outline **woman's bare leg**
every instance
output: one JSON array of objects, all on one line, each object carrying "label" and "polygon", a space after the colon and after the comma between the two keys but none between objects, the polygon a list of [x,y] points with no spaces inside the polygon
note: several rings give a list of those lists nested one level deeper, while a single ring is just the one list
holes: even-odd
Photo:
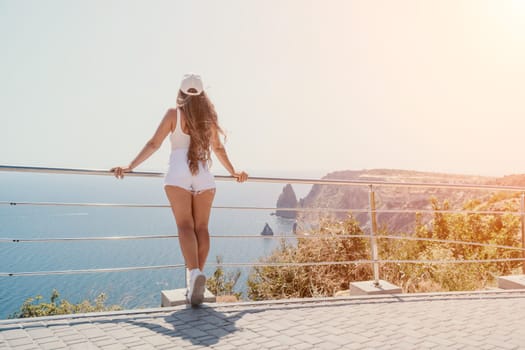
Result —
[{"label": "woman's bare leg", "polygon": [[193,214],[193,208],[192,204],[193,200],[191,192],[179,187],[166,185],[165,190],[166,194],[171,205],[172,211],[174,215],[178,230],[179,242],[182,253],[184,257],[187,268],[191,270],[199,267],[199,253],[197,235],[196,236]]},{"label": "woman's bare leg", "polygon": [[193,195],[193,212],[194,226],[198,244],[198,257],[199,267],[201,271],[204,269],[210,246],[210,242],[208,226],[212,203],[215,195],[215,189],[209,189]]}]

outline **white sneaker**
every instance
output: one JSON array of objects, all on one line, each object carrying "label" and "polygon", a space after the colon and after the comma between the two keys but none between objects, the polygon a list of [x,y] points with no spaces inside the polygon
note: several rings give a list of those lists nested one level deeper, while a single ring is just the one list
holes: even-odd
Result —
[{"label": "white sneaker", "polygon": [[204,297],[206,278],[202,272],[198,271],[198,272],[192,275],[190,280],[190,284],[188,296],[189,301],[192,306],[202,304]]}]

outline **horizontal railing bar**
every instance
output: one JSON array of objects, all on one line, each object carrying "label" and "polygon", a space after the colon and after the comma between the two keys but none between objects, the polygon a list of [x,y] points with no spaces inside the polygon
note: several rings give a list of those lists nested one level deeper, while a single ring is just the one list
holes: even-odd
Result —
[{"label": "horizontal railing bar", "polygon": [[[0,205],[21,206],[61,206],[84,207],[123,207],[130,208],[128,207],[137,208],[170,208],[170,204],[145,204],[129,203],[131,204],[123,203],[98,203],[76,202],[32,202],[0,201]],[[324,208],[283,208],[271,207],[249,206],[213,206],[214,209],[248,210],[252,210],[293,211],[316,212],[320,211],[339,212],[348,212],[348,209]],[[368,212],[368,209],[352,209],[353,212]]]},{"label": "horizontal railing bar", "polygon": [[415,237],[405,236],[383,235],[377,235],[376,238],[379,239],[393,239],[402,240],[419,241],[423,241],[437,243],[455,244],[462,245],[466,245],[483,247],[487,247],[505,249],[523,251],[525,251],[525,248],[521,247],[507,246],[503,245],[499,245],[484,243],[463,241],[453,240],[448,240],[429,238]]},{"label": "horizontal railing bar", "polygon": [[161,239],[178,238],[178,235],[143,235],[139,236],[102,236],[98,237],[94,236],[88,237],[74,237],[52,238],[25,238],[21,239],[13,238],[0,238],[0,243],[12,242],[13,243],[40,243],[44,242],[77,241],[107,241],[130,240],[138,240],[157,239]]},{"label": "horizontal railing bar", "polygon": [[[8,238],[0,238],[0,243],[33,243],[70,241],[92,241],[115,240],[136,240],[159,239],[167,239],[178,238],[178,235],[143,235],[141,236],[113,236],[91,237],[75,237],[53,238],[28,238],[24,239]],[[330,235],[326,234],[321,235],[317,234],[298,234],[296,235],[275,235],[271,236],[257,235],[210,235],[210,238],[245,239],[296,239],[335,238],[339,239],[352,238],[362,238],[369,239],[371,235],[361,234],[363,235],[334,234]],[[525,248],[519,247],[473,242],[454,240],[448,240],[406,236],[384,235],[377,235],[376,239],[390,239],[399,240],[422,241],[438,243],[465,245],[496,248],[512,250],[525,251]]]},{"label": "horizontal railing bar", "polygon": [[[150,208],[170,208],[169,204],[142,204],[132,203],[128,204],[124,203],[104,203],[60,202],[27,202],[5,201],[0,201],[0,205],[23,206],[61,206],[84,207],[117,207]],[[308,212],[329,212],[352,213],[368,213],[369,209],[323,208],[310,208],[306,207],[290,208],[264,207],[252,206],[213,206],[214,209],[247,210],[260,210]],[[433,214],[437,213],[444,214],[469,214],[500,215],[507,214],[518,215],[525,214],[520,212],[512,211],[486,211],[464,210],[444,210],[422,209],[375,209],[376,213],[410,213]]]},{"label": "horizontal railing bar", "polygon": [[33,276],[56,275],[83,274],[94,273],[121,272],[139,271],[150,270],[171,269],[180,268],[184,268],[186,264],[178,264],[174,265],[167,265],[147,266],[131,267],[113,268],[91,269],[69,270],[47,271],[22,272],[18,272],[6,273],[4,272],[0,273],[0,277],[23,276]]},{"label": "horizontal railing bar", "polygon": [[375,211],[378,213],[409,213],[432,214],[472,214],[495,215],[501,215],[506,214],[519,215],[523,214],[521,212],[513,211],[486,211],[464,210],[443,210],[421,209],[399,209],[401,210],[393,209],[376,209]]},{"label": "horizontal railing bar", "polygon": [[[114,176],[114,173],[108,170],[94,169],[56,168],[52,167],[43,167],[21,166],[14,166],[0,165],[0,171],[13,172],[35,173],[58,174],[83,175],[109,175]],[[126,174],[126,176],[141,177],[155,177],[155,178],[164,176],[164,174],[156,172],[131,172]]]},{"label": "horizontal railing bar", "polygon": [[[451,260],[362,260],[348,261],[326,262],[287,263],[209,263],[208,266],[235,267],[294,267],[317,266],[346,265],[371,264],[376,263],[386,264],[389,263],[395,263],[399,264],[403,263],[432,264],[449,264],[472,263],[487,263],[525,261],[525,258],[504,258],[500,259],[473,259]],[[124,272],[147,270],[154,270],[167,269],[184,268],[185,264],[179,264],[175,265],[169,265],[147,266],[119,268],[90,269],[72,270],[45,271],[23,272],[0,272],[0,277],[33,276],[56,275],[84,274],[93,273]]]},{"label": "horizontal railing bar", "polygon": [[[472,184],[438,183],[410,182],[396,182],[365,180],[346,180],[324,179],[307,179],[295,178],[273,177],[251,177],[247,180],[251,182],[276,183],[305,184],[334,185],[367,186],[371,185],[395,187],[419,187],[446,188],[450,189],[455,188],[478,190],[491,190],[517,192],[525,192],[525,187],[511,186],[478,185]],[[14,166],[0,165],[0,171],[23,172],[63,174],[92,175],[98,175],[113,176],[113,173],[108,170],[60,168],[19,166]],[[125,176],[150,177],[155,177],[159,178],[164,176],[164,173],[154,172],[129,172]],[[233,176],[216,175],[214,179],[222,181],[237,181]]]},{"label": "horizontal railing bar", "polygon": [[122,203],[100,203],[78,202],[37,202],[15,201],[0,201],[0,205],[21,206],[61,206],[84,207],[125,207],[148,208],[167,208],[171,207],[167,204],[144,204],[128,203],[130,204]]},{"label": "horizontal railing bar", "polygon": [[248,267],[252,266],[257,267],[278,267],[295,266],[299,267],[304,266],[318,266],[341,265],[362,264],[383,263],[381,264],[390,263],[406,263],[435,264],[458,263],[492,263],[497,262],[520,261],[525,261],[525,258],[501,258],[499,259],[472,259],[450,260],[396,260],[398,259],[390,260],[386,259],[372,260],[339,261],[335,262],[316,262],[294,263],[235,263],[207,264],[213,266],[236,267]]}]

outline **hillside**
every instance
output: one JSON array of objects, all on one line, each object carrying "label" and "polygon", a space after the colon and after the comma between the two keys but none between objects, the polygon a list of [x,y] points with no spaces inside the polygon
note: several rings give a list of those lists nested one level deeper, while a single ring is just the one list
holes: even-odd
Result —
[{"label": "hillside", "polygon": [[[483,201],[493,195],[493,192],[482,190],[444,189],[428,188],[422,187],[406,188],[386,186],[374,186],[377,210],[432,210],[430,199],[435,196],[440,202],[448,199],[451,209],[462,209],[465,202],[472,199],[478,199]],[[495,177],[449,174],[389,169],[371,169],[373,170],[345,171],[339,171],[327,174],[323,179],[399,182],[467,184],[488,185],[513,186],[525,187],[525,175],[513,175],[501,177]],[[364,227],[369,225],[369,217],[367,213],[360,213],[356,210],[368,209],[369,199],[369,190],[367,186],[346,186],[314,185],[306,197],[298,201],[303,208],[316,208],[347,209],[349,212],[342,212],[332,213],[336,218],[341,219],[347,216],[350,211]],[[412,232],[415,224],[415,213],[391,212],[377,214],[378,227],[387,227],[390,232]],[[321,213],[302,213],[299,218],[306,222],[317,221],[318,217],[326,216],[327,212]],[[422,216],[423,223],[431,218],[430,213]]]}]

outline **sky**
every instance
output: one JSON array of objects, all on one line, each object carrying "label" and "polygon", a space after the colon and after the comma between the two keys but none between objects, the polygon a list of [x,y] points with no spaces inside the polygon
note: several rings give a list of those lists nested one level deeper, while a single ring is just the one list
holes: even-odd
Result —
[{"label": "sky", "polygon": [[[384,168],[496,176],[525,173],[525,1],[515,0],[373,0],[221,0],[171,1],[151,0],[0,0],[0,165],[12,165],[104,169],[129,163],[153,134],[167,109],[174,107],[181,76],[189,71],[200,74],[219,115],[219,123],[227,131],[226,148],[235,167],[256,176],[290,176],[319,177],[331,171]],[[165,172],[169,154],[169,143],[166,139],[161,149],[135,170]],[[212,170],[218,174],[227,174],[216,160]]]}]

